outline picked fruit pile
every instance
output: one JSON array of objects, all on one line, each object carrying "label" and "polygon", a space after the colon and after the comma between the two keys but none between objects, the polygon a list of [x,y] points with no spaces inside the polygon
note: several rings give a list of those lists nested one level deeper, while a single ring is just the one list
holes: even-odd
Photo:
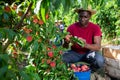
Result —
[{"label": "picked fruit pile", "polygon": [[71,64],[70,66],[71,70],[73,70],[75,72],[84,72],[90,70],[89,66],[88,66],[85,64],[79,65]]}]

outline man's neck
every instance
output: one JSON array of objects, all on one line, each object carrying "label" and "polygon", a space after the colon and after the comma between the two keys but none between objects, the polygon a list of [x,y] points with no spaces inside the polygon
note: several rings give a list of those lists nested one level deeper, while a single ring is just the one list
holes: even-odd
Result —
[{"label": "man's neck", "polygon": [[79,24],[81,28],[82,26],[83,28],[88,26],[88,24],[85,25]]}]

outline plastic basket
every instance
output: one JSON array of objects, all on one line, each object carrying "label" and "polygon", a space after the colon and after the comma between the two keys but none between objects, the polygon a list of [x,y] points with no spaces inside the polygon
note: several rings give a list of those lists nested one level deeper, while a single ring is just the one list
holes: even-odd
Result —
[{"label": "plastic basket", "polygon": [[81,72],[74,72],[75,77],[79,79],[77,80],[90,80],[91,74],[91,70],[87,70],[89,71]]}]

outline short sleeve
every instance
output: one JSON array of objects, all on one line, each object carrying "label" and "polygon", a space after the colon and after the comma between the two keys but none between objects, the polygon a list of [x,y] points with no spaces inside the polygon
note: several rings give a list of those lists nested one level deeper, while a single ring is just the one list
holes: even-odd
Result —
[{"label": "short sleeve", "polygon": [[71,34],[69,35],[73,35],[73,28],[74,27],[70,26],[67,28],[67,32],[68,32]]},{"label": "short sleeve", "polygon": [[96,25],[94,28],[94,36],[102,36],[102,32],[100,28],[100,26]]}]

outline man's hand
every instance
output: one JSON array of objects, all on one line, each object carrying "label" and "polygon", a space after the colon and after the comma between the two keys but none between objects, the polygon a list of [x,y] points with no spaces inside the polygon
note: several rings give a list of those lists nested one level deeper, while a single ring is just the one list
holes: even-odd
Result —
[{"label": "man's hand", "polygon": [[65,48],[69,48],[70,38],[73,36],[71,35],[66,35],[64,39],[63,47]]},{"label": "man's hand", "polygon": [[78,39],[84,42],[84,44],[86,44],[86,40],[80,37]]},{"label": "man's hand", "polygon": [[71,39],[72,35],[66,35],[65,38],[67,42],[70,42],[70,37]]}]

